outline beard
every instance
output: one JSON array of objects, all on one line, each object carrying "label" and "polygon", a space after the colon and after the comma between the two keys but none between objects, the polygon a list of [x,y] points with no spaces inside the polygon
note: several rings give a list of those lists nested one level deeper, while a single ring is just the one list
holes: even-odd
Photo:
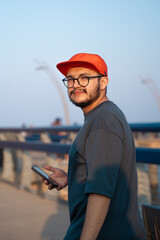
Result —
[{"label": "beard", "polygon": [[[85,100],[80,102],[77,102],[72,99],[71,96],[74,92],[75,91],[74,89],[71,93],[70,91],[69,98],[70,100],[74,105],[79,107],[83,109],[84,108],[88,106],[94,102],[99,98],[100,94],[100,84],[98,81],[98,84],[96,88],[89,94],[87,95],[89,96],[88,99]],[[87,94],[87,90],[86,89],[82,89],[83,92]]]}]

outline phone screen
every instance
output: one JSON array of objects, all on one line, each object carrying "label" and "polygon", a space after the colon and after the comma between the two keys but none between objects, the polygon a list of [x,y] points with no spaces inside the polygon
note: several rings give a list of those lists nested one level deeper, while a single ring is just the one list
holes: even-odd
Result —
[{"label": "phone screen", "polygon": [[52,181],[47,174],[38,167],[36,166],[32,166],[31,169],[41,176],[43,178],[48,181],[48,182],[52,184],[53,187],[57,187],[58,186],[54,183]]},{"label": "phone screen", "polygon": [[49,176],[39,168],[37,166],[33,166],[32,169],[36,172],[42,177],[45,177],[46,181],[48,179],[49,181]]}]

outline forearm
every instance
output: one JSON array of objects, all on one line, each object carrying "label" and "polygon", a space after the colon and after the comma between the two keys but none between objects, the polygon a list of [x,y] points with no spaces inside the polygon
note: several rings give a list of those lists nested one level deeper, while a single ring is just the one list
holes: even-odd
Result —
[{"label": "forearm", "polygon": [[88,202],[87,207],[85,220],[80,240],[96,240],[97,237],[100,231],[106,217],[108,210],[110,202],[110,199],[107,197],[102,195],[96,194],[90,194],[88,198]]}]

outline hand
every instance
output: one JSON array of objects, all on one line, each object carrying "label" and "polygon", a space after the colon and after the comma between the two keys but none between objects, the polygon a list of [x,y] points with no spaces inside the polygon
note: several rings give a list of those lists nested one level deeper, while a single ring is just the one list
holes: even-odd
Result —
[{"label": "hand", "polygon": [[[68,182],[68,180],[67,173],[61,169],[52,167],[48,165],[46,165],[43,167],[47,170],[52,172],[53,173],[49,176],[53,181],[54,183],[58,185],[59,186],[55,188],[58,190],[60,190],[67,186]],[[48,187],[49,190],[53,189],[52,185],[47,182],[49,181],[47,181],[42,178],[41,178]]]}]

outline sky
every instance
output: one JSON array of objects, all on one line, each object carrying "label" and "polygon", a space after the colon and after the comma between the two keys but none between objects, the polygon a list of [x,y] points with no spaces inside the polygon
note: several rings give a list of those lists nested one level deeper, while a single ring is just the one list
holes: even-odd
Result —
[{"label": "sky", "polygon": [[[82,111],[73,105],[68,99],[66,88],[63,85],[62,80],[64,76],[57,70],[56,64],[67,60],[77,53],[83,52],[99,54],[106,62],[108,67],[109,76],[108,95],[109,99],[119,106],[124,113],[129,123],[133,123],[160,122],[160,13],[160,0],[114,0],[110,1],[106,0],[81,0],[77,1],[73,0],[68,1],[64,0],[6,0],[4,1],[0,0],[0,81],[0,106],[1,112],[0,123],[0,127],[21,127],[22,125],[39,127],[50,126],[56,117],[61,118],[64,125],[66,124],[66,118],[62,96],[56,86],[56,83],[58,83],[65,99],[69,114],[70,120],[70,124],[83,124],[84,118]],[[51,77],[45,69],[37,69],[41,66],[47,66],[52,75]]]}]

